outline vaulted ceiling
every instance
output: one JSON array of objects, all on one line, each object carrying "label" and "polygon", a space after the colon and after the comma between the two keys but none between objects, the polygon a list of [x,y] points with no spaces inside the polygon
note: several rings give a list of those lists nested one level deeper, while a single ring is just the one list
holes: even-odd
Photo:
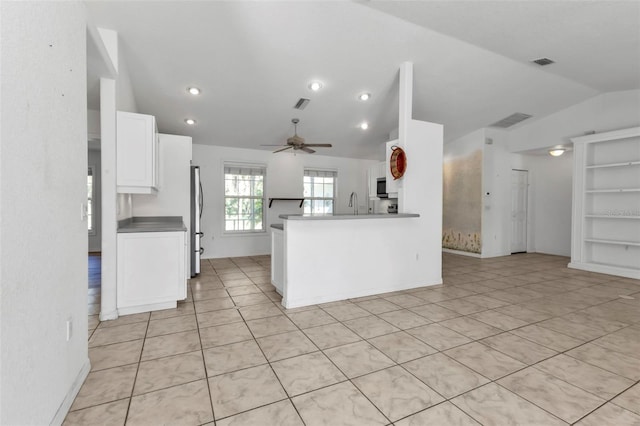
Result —
[{"label": "vaulted ceiling", "polygon": [[[451,140],[517,112],[533,115],[532,121],[606,91],[640,89],[640,2],[594,1],[507,1],[374,1],[204,2],[175,1],[105,2],[91,1],[86,4],[92,21],[97,26],[116,30],[132,81],[139,112],[156,115],[161,132],[193,136],[194,143],[264,149],[260,144],[280,144],[294,132],[290,119],[300,117],[298,133],[312,143],[331,143],[335,146],[321,154],[361,158],[377,158],[380,145],[397,126],[397,75],[400,62],[414,62],[414,118],[445,124],[445,140]],[[542,68],[529,61],[542,57],[552,58],[556,63]],[[310,104],[302,111],[292,109],[298,98],[310,98]],[[198,86],[203,93],[195,98],[185,91],[188,86]],[[307,87],[311,81],[322,81],[323,88],[315,93]],[[362,91],[373,94],[366,103],[356,98]],[[186,126],[183,120],[189,116],[197,121],[196,126]],[[370,123],[366,131],[357,127],[362,121]]]}]

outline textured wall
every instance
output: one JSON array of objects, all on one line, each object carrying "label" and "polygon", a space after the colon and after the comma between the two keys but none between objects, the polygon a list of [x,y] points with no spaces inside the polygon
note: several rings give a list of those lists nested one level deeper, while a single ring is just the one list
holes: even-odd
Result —
[{"label": "textured wall", "polygon": [[466,155],[447,159],[443,165],[443,247],[446,248],[477,253],[481,252],[482,187],[482,149],[478,149]]},{"label": "textured wall", "polygon": [[[62,421],[55,413],[67,411],[63,403],[88,368],[87,339],[87,221],[81,219],[81,204],[86,202],[87,145],[86,34],[85,5],[79,2],[3,2],[1,6],[2,69],[0,179],[1,351],[0,390],[0,425],[43,425]],[[66,342],[66,319],[73,320],[73,337]]]}]

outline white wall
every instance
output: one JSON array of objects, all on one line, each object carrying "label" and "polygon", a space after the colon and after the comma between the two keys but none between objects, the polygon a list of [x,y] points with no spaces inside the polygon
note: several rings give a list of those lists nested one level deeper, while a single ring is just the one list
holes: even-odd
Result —
[{"label": "white wall", "polygon": [[[570,138],[582,135],[588,131],[600,132],[632,127],[640,125],[640,90],[605,93],[530,123],[525,123],[508,133],[508,144],[510,152],[519,152],[523,154],[531,150],[547,148],[559,145],[571,146]],[[570,246],[572,179],[572,156],[570,151],[560,157],[554,159],[547,155],[522,155],[519,160],[512,160],[520,163],[520,168],[529,170],[529,198],[530,202],[529,219],[528,251],[570,256]]]},{"label": "white wall", "polygon": [[190,227],[190,163],[192,156],[192,137],[172,135],[159,134],[159,186],[157,194],[132,194],[132,216],[182,216],[183,221],[187,228],[187,247],[189,247],[189,240],[191,236]]},{"label": "white wall", "polygon": [[529,194],[530,206],[528,210],[529,229],[528,242],[528,251],[566,256],[571,256],[571,224],[573,157],[570,151],[559,157],[553,157],[549,155],[522,155],[522,168],[529,171]]},{"label": "white wall", "polygon": [[[0,249],[1,280],[0,319],[1,324],[0,425],[39,425],[60,423],[89,368],[87,347],[87,221],[80,218],[81,204],[86,202],[87,139],[86,50],[86,16],[84,4],[79,2],[1,2],[2,74],[2,117],[0,171]],[[73,336],[66,342],[66,320],[73,320]]]},{"label": "white wall", "polygon": [[132,198],[130,194],[116,194],[116,110],[122,110],[130,112],[137,112],[133,90],[118,44],[118,34],[112,30],[89,28],[90,35],[97,38],[93,41],[98,47],[106,69],[112,70],[112,74],[100,76],[100,110],[102,170],[102,276],[101,305],[100,320],[117,319],[116,298],[116,292],[117,246],[116,241],[117,221],[132,217]]},{"label": "white wall", "polygon": [[266,189],[265,198],[286,198],[303,197],[303,172],[305,168],[330,169],[338,171],[335,212],[340,213],[352,212],[348,206],[349,196],[352,191],[356,191],[359,197],[359,212],[367,212],[367,168],[377,161],[341,158],[318,155],[283,153],[274,154],[264,150],[253,150],[193,144],[193,164],[200,166],[204,197],[204,207],[202,219],[204,258],[213,258],[269,254],[271,250],[270,225],[284,222],[278,216],[282,214],[302,213],[299,203],[292,201],[274,201],[272,208],[267,208],[267,232],[263,234],[241,235],[223,234],[224,220],[224,203],[223,164],[227,162],[262,164],[267,166]]},{"label": "white wall", "polygon": [[632,127],[640,125],[640,90],[625,91],[605,93],[555,113],[551,115],[521,126],[509,132],[509,150],[515,152],[548,147],[558,144],[571,144],[569,138],[582,135],[586,132],[593,131],[600,132]]},{"label": "white wall", "polygon": [[482,228],[482,258],[510,255],[511,193],[511,160],[512,154],[508,150],[508,135],[505,131],[486,128],[484,132],[483,169],[482,185],[483,189],[482,196],[483,201]]}]

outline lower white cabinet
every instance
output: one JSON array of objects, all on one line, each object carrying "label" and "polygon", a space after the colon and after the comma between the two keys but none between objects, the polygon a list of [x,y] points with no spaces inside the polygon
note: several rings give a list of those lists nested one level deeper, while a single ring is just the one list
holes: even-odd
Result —
[{"label": "lower white cabinet", "polygon": [[117,237],[117,306],[119,315],[124,315],[176,307],[178,300],[186,299],[186,268],[187,262],[186,231],[173,231],[171,232],[147,232],[119,233]]}]

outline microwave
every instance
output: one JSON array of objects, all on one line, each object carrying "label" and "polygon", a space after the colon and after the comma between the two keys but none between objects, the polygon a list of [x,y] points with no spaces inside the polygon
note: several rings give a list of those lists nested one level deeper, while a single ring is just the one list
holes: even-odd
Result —
[{"label": "microwave", "polygon": [[377,197],[382,198],[389,198],[388,195],[386,188],[386,178],[378,178],[377,181]]}]

